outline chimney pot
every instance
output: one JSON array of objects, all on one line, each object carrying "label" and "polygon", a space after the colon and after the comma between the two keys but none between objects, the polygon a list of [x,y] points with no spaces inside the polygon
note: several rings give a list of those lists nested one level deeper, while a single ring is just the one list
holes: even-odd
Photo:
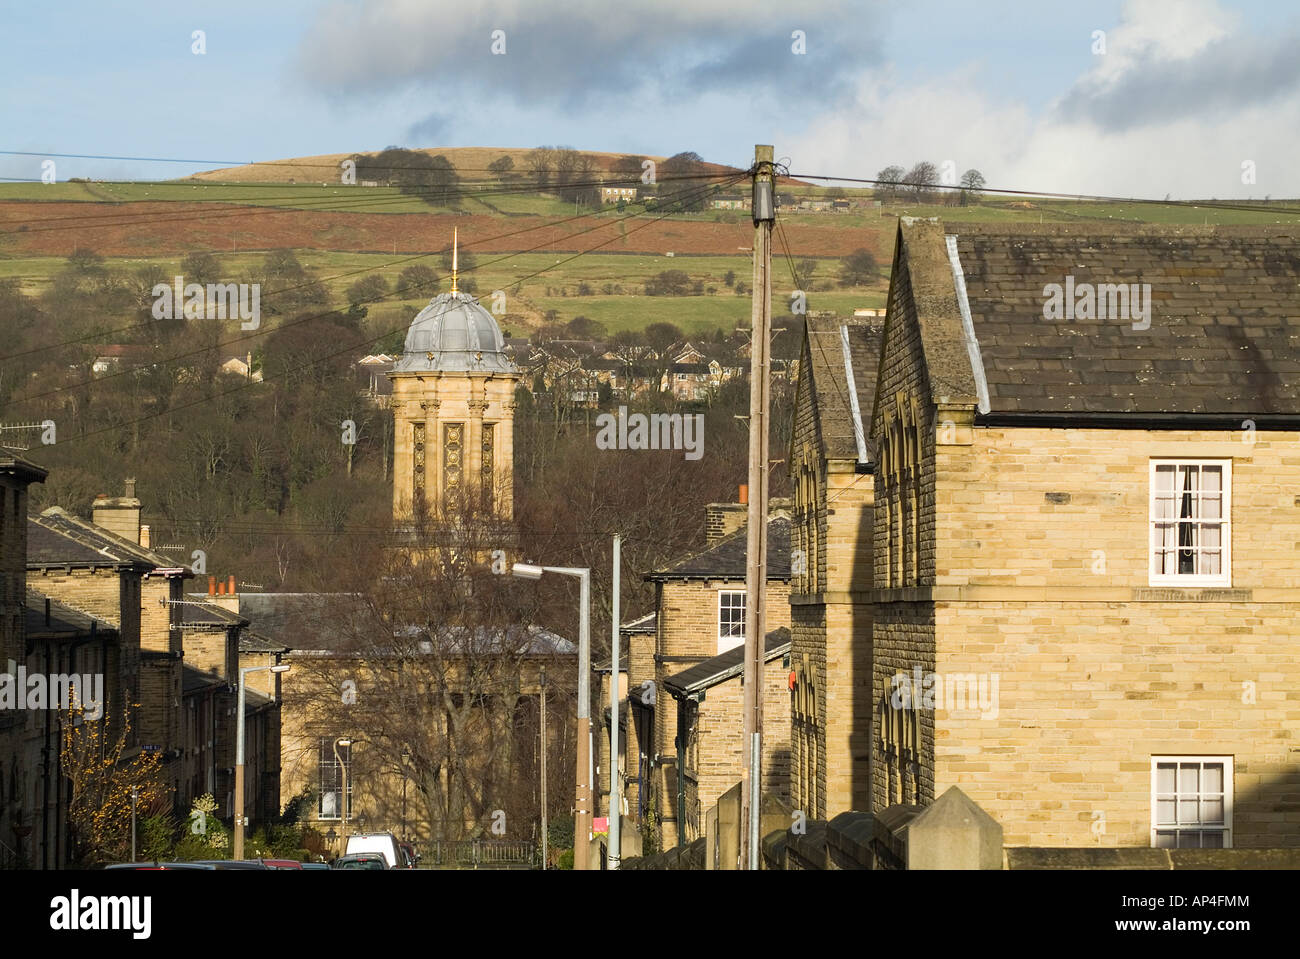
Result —
[{"label": "chimney pot", "polygon": [[134,498],[136,494],[135,492],[136,482],[134,477],[130,477],[125,480],[125,498]]},{"label": "chimney pot", "polygon": [[208,595],[212,596],[216,595],[216,580],[215,576],[211,575],[209,576],[208,591]]},{"label": "chimney pot", "polygon": [[228,589],[227,591],[229,595],[236,595],[236,581],[234,575],[230,575],[228,582]]},{"label": "chimney pot", "polygon": [[748,496],[748,488],[747,484],[740,484],[738,491],[738,503],[742,505],[747,505],[749,501]]},{"label": "chimney pot", "polygon": [[150,548],[151,544],[151,539],[150,528],[147,524],[140,527],[140,538],[139,545],[145,548]]},{"label": "chimney pot", "polygon": [[223,581],[217,584],[217,594],[224,596],[226,591],[225,590],[225,582]]}]

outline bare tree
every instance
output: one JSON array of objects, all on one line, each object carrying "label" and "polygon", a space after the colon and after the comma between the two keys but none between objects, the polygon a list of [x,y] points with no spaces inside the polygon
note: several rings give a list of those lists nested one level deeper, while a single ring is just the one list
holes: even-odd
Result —
[{"label": "bare tree", "polygon": [[938,171],[934,164],[928,161],[921,161],[914,165],[902,180],[902,184],[909,188],[910,193],[917,201],[924,202],[934,191],[934,186],[939,183]]}]

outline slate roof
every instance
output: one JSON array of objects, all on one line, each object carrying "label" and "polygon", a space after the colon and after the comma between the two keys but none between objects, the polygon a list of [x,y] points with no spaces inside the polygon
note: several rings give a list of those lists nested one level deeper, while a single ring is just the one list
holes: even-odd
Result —
[{"label": "slate roof", "polygon": [[[1187,227],[993,224],[953,224],[991,414],[1120,415],[1146,414],[1198,416],[1300,415],[1300,227]],[[1150,284],[1150,327],[1135,329],[1142,319],[1045,319],[1046,284],[1065,284],[1069,275],[1075,284]],[[927,261],[929,271],[948,271],[951,290],[951,264],[932,255]],[[935,336],[926,339],[927,355]],[[917,228],[904,225],[905,236]]]},{"label": "slate roof", "polygon": [[[101,635],[115,633],[117,629],[109,621],[103,620],[51,598],[35,589],[28,588],[25,593],[25,608],[24,612],[25,634],[33,638],[75,638],[89,635],[93,624],[97,623],[96,632]],[[48,602],[50,611],[48,623],[46,619],[46,606]]]},{"label": "slate roof", "polygon": [[[806,319],[805,347],[809,360],[809,377],[820,430],[823,456],[828,460],[859,460],[859,453],[855,431],[853,403],[848,383],[848,369],[851,367],[867,462],[874,462],[875,456],[870,436],[871,420],[883,334],[882,317],[826,317],[809,315]],[[848,364],[845,357],[845,338],[848,342]]]},{"label": "slate roof", "polygon": [[[747,525],[701,552],[669,568],[651,573],[645,577],[646,581],[688,580],[694,579],[744,580],[746,576]],[[791,523],[788,517],[779,515],[768,519],[767,546],[767,579],[772,580],[790,580],[790,543]]]},{"label": "slate roof", "polygon": [[[681,698],[713,687],[743,674],[744,645],[726,651],[665,679],[664,686],[674,697]],[[791,636],[789,628],[781,627],[765,635],[764,662],[768,662],[789,652],[791,647]]]},{"label": "slate roof", "polygon": [[[181,621],[183,626],[190,627],[200,626],[221,627],[247,625],[248,621],[241,616],[213,602],[192,599],[184,602],[181,609]],[[189,596],[202,596],[206,594],[193,593]]]},{"label": "slate roof", "polygon": [[181,569],[173,559],[136,544],[101,527],[72,515],[59,507],[50,507],[38,516],[28,518],[28,568],[56,565],[63,565],[153,569]]}]

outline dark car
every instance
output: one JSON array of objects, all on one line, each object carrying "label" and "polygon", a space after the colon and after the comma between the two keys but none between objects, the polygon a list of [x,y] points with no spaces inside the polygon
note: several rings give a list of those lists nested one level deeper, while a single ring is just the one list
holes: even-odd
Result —
[{"label": "dark car", "polygon": [[267,870],[271,868],[263,862],[259,860],[211,860],[209,861],[201,861],[202,864],[207,865],[219,870]]},{"label": "dark car", "polygon": [[216,868],[210,864],[202,863],[177,861],[169,862],[158,862],[140,862],[111,864],[104,866],[105,870],[136,870],[140,871],[177,870],[211,870]]},{"label": "dark car", "polygon": [[381,853],[355,853],[339,857],[333,864],[333,869],[386,869],[390,868],[387,861]]},{"label": "dark car", "polygon": [[303,870],[323,870],[327,871],[331,868],[327,863],[321,862],[305,862],[300,865]]},{"label": "dark car", "polygon": [[411,869],[417,868],[420,857],[413,844],[408,842],[400,842],[399,847],[404,856],[405,862],[404,868]]}]

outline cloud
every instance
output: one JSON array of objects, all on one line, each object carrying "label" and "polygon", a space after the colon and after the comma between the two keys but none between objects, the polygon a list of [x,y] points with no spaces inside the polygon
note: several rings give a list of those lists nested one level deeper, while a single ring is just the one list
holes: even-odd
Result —
[{"label": "cloud", "polygon": [[[1213,3],[1177,4],[1181,16],[1172,18],[1167,0],[1129,3],[1118,26],[1107,31],[1107,51],[1054,103],[1036,115],[1024,104],[985,94],[977,64],[966,64],[919,84],[895,84],[890,68],[863,71],[847,95],[800,127],[776,134],[777,152],[792,154],[792,171],[872,178],[885,165],[953,161],[958,173],[972,167],[981,170],[991,188],[1161,199],[1280,197],[1300,195],[1300,87],[1280,53],[1293,38],[1250,38]],[[1256,183],[1242,184],[1242,163],[1256,164]]]},{"label": "cloud", "polygon": [[1300,58],[1294,53],[1300,41],[1300,30],[1263,37],[1230,34],[1234,20],[1210,2],[1172,4],[1169,0],[1145,0],[1128,4],[1122,24],[1106,36],[1106,53],[1095,58],[1098,64],[1062,97],[1056,109],[1065,122],[1087,121],[1109,131],[1123,131],[1142,126],[1231,113],[1300,92]]},{"label": "cloud", "polygon": [[[334,4],[324,8],[307,30],[297,52],[295,72],[303,83],[332,96],[385,95],[412,88],[434,90],[446,103],[441,112],[477,109],[486,101],[559,108],[602,106],[612,110],[693,95],[702,89],[751,91],[775,95],[823,97],[847,86],[854,72],[878,57],[879,30],[872,29],[870,9],[846,0],[809,0],[789,15],[764,12],[741,0],[679,0],[644,10],[616,9],[601,0],[522,3],[494,0],[454,11],[414,0],[381,0],[361,6]],[[794,30],[804,31],[806,54],[794,53]]]},{"label": "cloud", "polygon": [[443,132],[447,129],[451,118],[438,113],[431,113],[421,120],[411,125],[407,132],[408,142],[413,146],[426,145],[438,145]]}]

